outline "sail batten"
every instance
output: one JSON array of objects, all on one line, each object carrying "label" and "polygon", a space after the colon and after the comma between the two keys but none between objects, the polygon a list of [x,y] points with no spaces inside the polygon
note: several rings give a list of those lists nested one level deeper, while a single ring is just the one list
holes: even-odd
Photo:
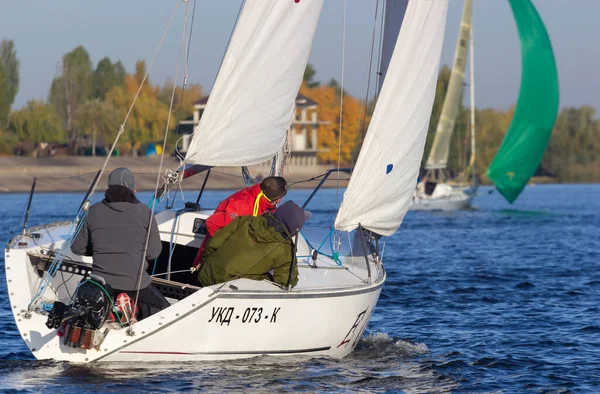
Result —
[{"label": "sail batten", "polygon": [[454,59],[448,86],[439,121],[437,126],[433,143],[425,167],[427,169],[442,169],[446,168],[449,154],[451,140],[462,96],[462,87],[467,59],[468,43],[470,38],[472,14],[472,0],[465,0]]},{"label": "sail batten", "polygon": [[335,222],[335,229],[349,231],[361,226],[372,232],[386,236],[392,235],[400,225],[412,199],[423,154],[428,125],[434,98],[445,28],[448,0],[431,1],[409,1],[394,51],[375,110],[353,173]]},{"label": "sail batten", "polygon": [[530,0],[509,0],[517,26],[521,42],[522,64],[522,77],[519,95],[513,118],[501,146],[486,173],[501,194],[511,203],[517,198],[541,162],[552,132],[558,112],[559,100],[559,88],[556,64],[549,36],[539,15]]},{"label": "sail batten", "polygon": [[297,2],[290,0],[247,1],[242,11],[224,58],[205,110],[195,131],[185,159],[187,163],[215,166],[246,166],[264,162],[272,158],[284,145],[288,128],[294,116],[295,99],[299,89],[322,6],[323,0],[306,0]]}]

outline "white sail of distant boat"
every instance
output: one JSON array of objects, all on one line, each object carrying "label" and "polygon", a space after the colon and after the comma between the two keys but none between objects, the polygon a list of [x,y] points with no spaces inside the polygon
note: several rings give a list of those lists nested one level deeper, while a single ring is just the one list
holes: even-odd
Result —
[{"label": "white sail of distant boat", "polygon": [[375,110],[353,173],[335,222],[335,227],[340,230],[350,231],[360,226],[377,234],[387,236],[393,234],[400,225],[412,199],[423,153],[434,97],[444,35],[447,10],[447,1],[426,2],[422,1],[409,1],[405,17]]},{"label": "white sail of distant boat", "polygon": [[227,50],[204,112],[196,129],[185,159],[187,163],[215,166],[245,166],[262,163],[272,158],[282,147],[295,110],[295,99],[301,84],[317,22],[322,8],[322,0],[285,1],[247,1],[245,5]]},{"label": "white sail of distant boat", "polygon": [[[53,223],[24,230],[10,242],[5,251],[7,287],[17,328],[34,357],[81,363],[101,361],[179,361],[216,360],[255,357],[261,355],[297,355],[343,357],[354,349],[365,331],[386,279],[378,243],[370,254],[364,241],[362,255],[343,255],[313,247],[301,233],[296,234],[292,260],[299,270],[298,286],[281,286],[269,280],[252,280],[241,275],[225,283],[200,288],[190,281],[190,257],[195,255],[205,235],[202,224],[214,211],[200,209],[198,204],[187,204],[185,209],[166,209],[156,215],[164,252],[154,263],[152,284],[169,299],[171,306],[130,325],[105,321],[112,304],[103,285],[88,278],[93,266],[92,259],[63,252],[78,224]],[[349,231],[359,226],[378,235],[390,235],[396,231],[408,207],[422,156],[442,47],[448,0],[409,2],[375,113],[335,224],[338,230]],[[222,93],[211,96],[212,113],[201,125],[188,159],[190,163],[244,165],[262,157],[268,159],[281,147],[280,142],[265,144],[265,154],[243,132],[265,138],[262,126],[277,134],[274,138],[279,141],[287,128],[285,119],[294,100],[303,71],[290,63],[279,64],[284,69],[270,70],[282,86],[275,87],[268,83],[255,85],[245,80],[261,74],[246,67],[236,68],[225,62],[214,88]],[[303,32],[312,38],[322,0],[265,0],[245,3],[226,61],[243,65],[251,58],[262,65],[262,57],[255,51],[272,47],[262,42],[274,38],[281,46],[264,57],[281,56],[285,42],[271,36],[278,28],[271,15],[281,17],[282,34]],[[308,47],[292,45],[284,51],[290,58],[305,62]],[[269,112],[261,117],[257,108],[247,101],[251,89]],[[242,157],[231,156],[228,143],[240,155],[237,138],[250,144]],[[99,296],[93,300],[77,290],[87,282]],[[271,89],[276,89],[284,102],[269,106],[265,98],[274,99]],[[254,50],[237,52],[241,41]],[[305,15],[307,19],[289,17],[289,12]],[[218,157],[214,151],[221,148],[224,159]],[[209,137],[203,148],[200,136]],[[244,118],[248,116],[248,129],[243,128]],[[237,84],[229,85],[229,78],[237,79]],[[213,135],[216,128],[224,135]],[[50,280],[45,287],[42,277]],[[239,30],[249,35],[240,37]]]},{"label": "white sail of distant boat", "polygon": [[[459,111],[460,103],[462,99],[462,88],[467,60],[467,53],[469,49],[469,41],[471,41],[471,61],[470,72],[472,77],[474,72],[473,68],[472,15],[472,0],[465,0],[459,31],[453,64],[447,89],[440,116],[436,129],[432,146],[425,166],[426,172],[424,177],[417,187],[410,209],[415,210],[456,210],[470,207],[476,188],[466,191],[466,187],[454,187],[446,182],[448,177],[447,167],[452,137]],[[472,112],[471,121],[471,163],[474,163],[475,156],[474,137],[474,115]],[[471,111],[473,111],[474,94],[473,77],[471,80]],[[473,174],[474,164],[470,165],[471,176]]]},{"label": "white sail of distant boat", "polygon": [[455,126],[460,104],[462,100],[462,88],[467,60],[467,54],[469,47],[469,43],[471,32],[472,6],[472,0],[465,0],[462,18],[460,25],[455,55],[445,98],[436,131],[432,147],[427,160],[425,168],[428,170],[441,170],[446,169],[447,165],[450,147],[451,139]]}]

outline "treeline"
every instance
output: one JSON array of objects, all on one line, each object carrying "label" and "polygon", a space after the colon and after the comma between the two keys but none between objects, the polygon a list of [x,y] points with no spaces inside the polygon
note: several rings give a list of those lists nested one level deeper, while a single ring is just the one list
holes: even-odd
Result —
[{"label": "treeline", "polygon": [[[560,111],[549,145],[538,171],[538,175],[550,175],[562,182],[600,182],[600,119],[596,119],[596,111],[590,105],[577,108],[565,108]],[[322,84],[313,80],[315,73],[313,68],[309,64],[300,93],[319,103],[319,119],[328,123],[319,127],[319,158],[322,162],[330,164],[337,163],[339,128],[340,91],[338,81],[332,80],[327,84]],[[514,108],[504,111],[489,109],[475,109],[476,127],[476,169],[485,182],[485,173],[500,146],[512,119]],[[341,162],[351,166],[355,158],[374,107],[374,103],[368,103],[366,113],[359,100],[344,93]],[[448,166],[449,171],[456,176],[468,166],[471,152],[470,143],[470,110],[461,103],[458,117],[452,138]],[[450,69],[445,66],[439,72],[436,92],[422,164],[424,166],[431,148],[450,77]],[[365,119],[365,125],[362,124],[361,119]]]},{"label": "treeline", "polygon": [[[128,74],[120,60],[113,63],[108,57],[101,59],[94,68],[86,48],[79,46],[63,56],[58,73],[51,85],[47,100],[31,100],[21,109],[11,112],[19,83],[19,61],[12,41],[4,40],[0,44],[0,153],[11,154],[28,154],[35,144],[64,146],[66,154],[91,154],[108,152],[146,75],[146,66],[143,60],[137,62],[134,72]],[[168,80],[163,86],[153,85],[147,78],[130,113],[122,135],[116,148],[120,154],[138,155],[143,145],[152,142],[162,142],[169,114],[169,107],[172,94],[173,82]],[[187,87],[183,96],[181,87],[176,88],[170,127],[172,131],[180,120],[189,117],[193,111],[193,103],[201,97],[202,93],[200,85],[192,85]],[[176,136],[171,134],[171,151]]]},{"label": "treeline", "polygon": [[[98,150],[108,151],[146,75],[145,61],[138,61],[133,72],[128,73],[122,63],[105,57],[94,66],[86,49],[81,45],[63,56],[46,100],[31,100],[23,108],[10,112],[19,87],[19,62],[13,41],[3,40],[0,44],[0,154],[31,154],[31,145],[39,144],[63,146],[66,154],[89,154]],[[351,166],[355,161],[375,104],[370,101],[365,109],[361,100],[341,91],[339,83],[334,79],[325,84],[314,80],[316,70],[309,64],[306,69],[300,93],[318,103],[318,118],[323,122],[318,129],[318,156],[321,163],[334,164],[338,162],[338,141],[340,133],[340,97],[343,97],[342,127],[340,161]],[[555,175],[560,182],[592,182],[600,180],[600,122],[593,107],[584,106],[580,108],[563,108],[559,114],[551,140],[541,165],[541,173]],[[138,155],[149,142],[162,142],[169,112],[173,81],[168,81],[160,87],[146,80],[125,125],[124,132],[116,148],[121,154]],[[499,147],[512,119],[513,110],[476,109],[476,167],[480,174],[484,174]],[[452,139],[448,166],[451,173],[458,174],[467,167],[470,155],[469,110],[462,103]],[[193,112],[193,103],[203,97],[200,85],[190,85],[183,92],[180,86],[176,88],[170,126],[172,131],[179,121],[190,117]],[[451,74],[447,66],[440,70],[423,161],[427,159]],[[172,151],[177,135],[171,132],[167,150]]]},{"label": "treeline", "polygon": [[[559,112],[549,144],[537,174],[551,176],[562,182],[600,182],[600,119],[596,118],[596,110],[590,106],[583,106],[579,108],[564,108]],[[476,134],[476,167],[485,180],[485,173],[500,146],[512,119],[514,111],[514,107],[506,111],[500,111],[492,109],[475,109]],[[460,112],[452,138],[448,168],[456,175],[467,167],[471,151],[470,144],[470,110],[461,104]],[[444,66],[440,71],[424,159],[425,161],[431,145],[450,76],[450,69]]]}]

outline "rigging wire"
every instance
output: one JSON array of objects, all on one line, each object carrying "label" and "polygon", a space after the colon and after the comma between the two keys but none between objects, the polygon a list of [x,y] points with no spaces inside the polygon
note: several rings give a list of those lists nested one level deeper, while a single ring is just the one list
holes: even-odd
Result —
[{"label": "rigging wire", "polygon": [[135,103],[138,98],[151,70],[155,60],[168,32],[176,14],[176,12],[179,6],[179,2],[177,2],[175,7],[173,10],[167,25],[158,45],[150,62],[147,70],[143,78],[122,124],[121,125],[113,143],[108,153],[99,175],[89,195],[89,199],[90,201],[95,192],[99,183],[100,179],[106,168],[119,139],[125,130],[125,125],[134,107]]},{"label": "rigging wire", "polygon": [[[381,64],[383,48],[383,36],[385,24],[386,9],[385,5],[382,5],[382,9],[380,29],[379,46],[378,56],[377,63],[377,72],[375,96],[376,101],[379,93],[381,74]],[[384,1],[386,0],[382,0],[382,2]]]},{"label": "rigging wire", "polygon": [[60,267],[65,256],[73,241],[83,226],[89,205],[96,190],[102,175],[104,172],[120,137],[124,132],[126,123],[138,98],[151,70],[157,56],[169,30],[179,7],[179,2],[177,2],[172,12],[164,32],[154,53],[145,75],[140,84],[128,111],[121,125],[113,143],[107,155],[103,165],[88,194],[87,200],[77,212],[75,218],[72,222],[67,238],[63,243],[48,271],[39,285],[36,293],[28,306],[29,311],[33,305],[41,296]]},{"label": "rigging wire", "polygon": [[[218,70],[220,71],[223,62],[231,41],[237,25],[240,16],[245,4],[245,0],[242,0],[230,35],[227,43],[225,52],[222,58],[221,59]],[[198,129],[199,124],[197,125],[196,125],[191,135],[193,137]],[[189,48],[188,50],[188,55],[189,53]],[[217,76],[218,78],[218,73]]]},{"label": "rigging wire", "polygon": [[[185,90],[187,86],[189,57],[190,53],[192,37],[194,20],[196,7],[196,0],[194,0],[194,3],[192,11],[192,15],[190,23],[190,28],[189,33],[187,37],[187,48],[186,59],[184,65],[184,77],[182,83],[182,88],[180,98],[178,105],[177,126],[177,130],[179,133],[179,127],[181,119],[181,114],[183,106],[183,101]],[[177,148],[178,144],[184,137],[183,136],[175,142],[174,150],[178,153],[177,158],[181,155]],[[180,163],[181,165],[181,158]]]},{"label": "rigging wire", "polygon": [[[186,10],[184,22],[184,28],[182,34],[179,54],[178,58],[170,103],[169,110],[163,143],[163,146],[166,146],[175,95],[176,89],[176,83],[179,73],[182,55],[184,48],[189,12],[189,1],[186,5]],[[140,266],[140,270],[138,274],[138,282],[136,286],[136,295],[134,305],[134,309],[137,307],[139,298],[140,288],[144,270],[151,229],[154,218],[156,203],[156,199],[154,199],[152,203],[151,211],[145,243]],[[158,174],[157,175],[155,190],[155,194],[159,191],[161,176],[165,153],[165,149],[163,149],[161,155]],[[129,327],[128,332],[132,332],[133,324]]]},{"label": "rigging wire", "polygon": [[[369,59],[369,64],[366,78],[365,83],[366,86],[365,91],[365,97],[361,109],[361,116],[355,135],[355,142],[358,143],[359,131],[361,134],[360,142],[361,146],[366,133],[365,128],[368,105],[369,94],[370,88],[373,59],[377,22],[379,3],[379,1],[376,1],[372,36]],[[355,163],[358,157],[358,153],[355,148],[356,157],[353,159]]]},{"label": "rigging wire", "polygon": [[344,0],[343,24],[342,45],[341,77],[340,88],[340,103],[339,122],[338,145],[338,169],[337,173],[336,194],[336,206],[340,205],[339,204],[339,186],[340,176],[341,150],[342,127],[343,121],[343,110],[344,88],[345,55],[346,35],[347,9],[347,0]]}]

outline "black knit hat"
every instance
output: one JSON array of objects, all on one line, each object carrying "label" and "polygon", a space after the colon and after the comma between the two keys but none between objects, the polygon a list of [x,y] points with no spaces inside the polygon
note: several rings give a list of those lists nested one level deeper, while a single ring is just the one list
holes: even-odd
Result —
[{"label": "black knit hat", "polygon": [[274,201],[283,197],[287,192],[287,184],[286,180],[282,177],[267,177],[261,182],[260,186],[261,190],[264,194],[270,201]]}]

